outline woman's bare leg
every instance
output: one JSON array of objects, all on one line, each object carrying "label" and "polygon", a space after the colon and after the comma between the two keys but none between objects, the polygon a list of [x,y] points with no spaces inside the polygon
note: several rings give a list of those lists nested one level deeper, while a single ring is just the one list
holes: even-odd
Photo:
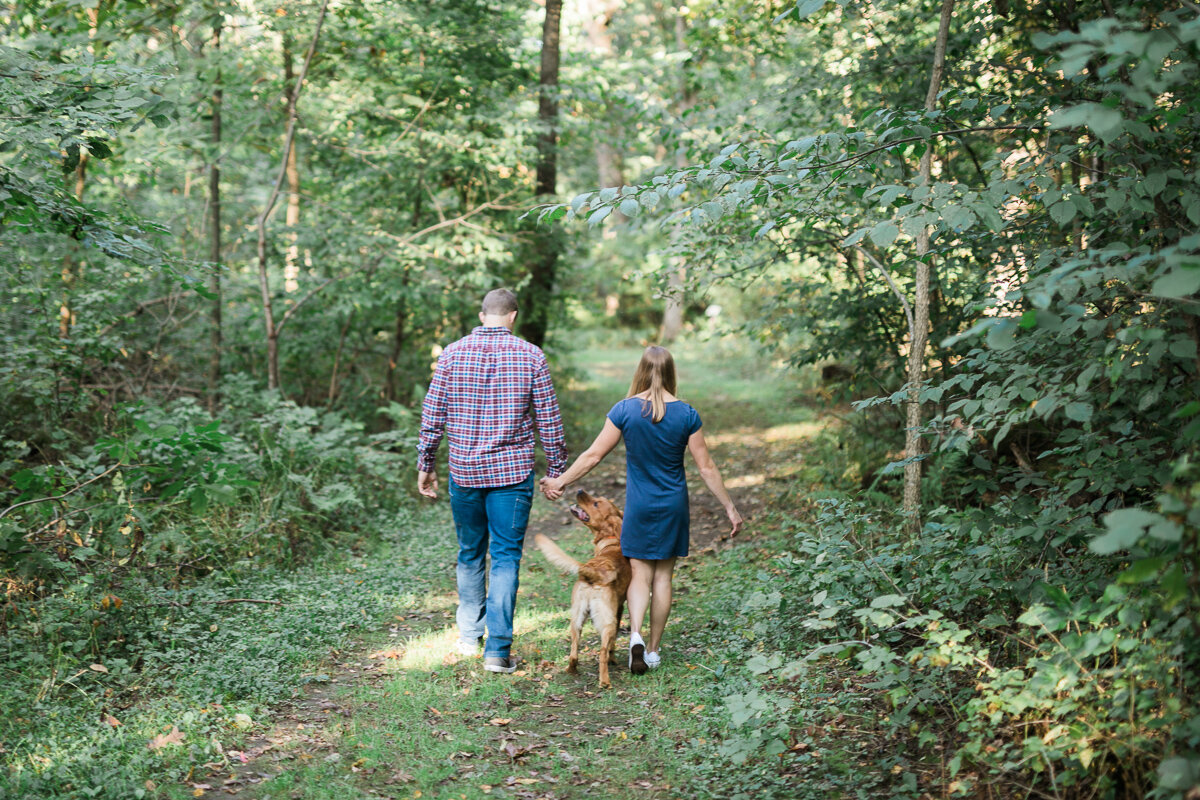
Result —
[{"label": "woman's bare leg", "polygon": [[673,570],[676,559],[673,557],[652,562],[653,566],[653,574],[651,586],[651,595],[650,614],[651,618],[650,635],[647,641],[647,652],[658,652],[672,603],[672,584]]},{"label": "woman's bare leg", "polygon": [[646,611],[650,604],[652,582],[657,562],[631,558],[632,577],[627,592],[630,626],[631,632],[640,634]]}]

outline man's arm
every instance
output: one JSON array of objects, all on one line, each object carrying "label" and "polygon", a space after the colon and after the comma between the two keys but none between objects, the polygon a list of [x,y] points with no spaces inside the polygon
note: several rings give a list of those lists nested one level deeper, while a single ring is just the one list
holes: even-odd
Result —
[{"label": "man's arm", "polygon": [[536,368],[532,386],[533,409],[540,440],[547,459],[547,477],[557,477],[563,473],[567,466],[568,457],[562,420],[547,361],[542,355]]},{"label": "man's arm", "polygon": [[423,403],[418,449],[418,489],[421,494],[430,497],[437,497],[436,456],[445,428],[446,414],[447,374],[448,370],[447,360],[444,354],[438,360],[430,386]]}]

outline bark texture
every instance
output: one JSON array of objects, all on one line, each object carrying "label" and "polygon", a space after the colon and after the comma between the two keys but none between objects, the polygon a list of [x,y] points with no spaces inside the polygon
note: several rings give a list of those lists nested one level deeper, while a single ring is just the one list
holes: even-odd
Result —
[{"label": "bark texture", "polygon": [[[913,317],[908,360],[908,394],[905,456],[907,460],[922,456],[924,443],[920,435],[923,419],[920,397],[923,382],[925,355],[928,341],[931,271],[928,255],[929,249],[929,231],[926,226],[919,233],[914,244],[917,258]],[[943,0],[929,86],[924,108],[929,112],[935,109],[944,71],[949,27],[956,0]],[[922,461],[909,461],[905,467],[903,508],[907,516],[909,531],[914,532],[921,530],[921,491]],[[920,161],[917,185],[926,185],[930,182],[933,156],[933,141],[929,140]]]},{"label": "bark texture", "polygon": [[268,270],[266,231],[267,222],[278,200],[287,171],[295,136],[297,107],[301,91],[317,46],[328,6],[329,0],[324,0],[319,10],[312,40],[306,54],[305,60],[292,91],[292,100],[289,110],[281,165],[267,202],[257,221],[258,236],[257,247],[258,274],[263,308],[267,356],[268,389],[276,390],[280,385],[278,346],[279,331],[283,324],[302,303],[297,303],[277,326],[274,318],[273,299]]},{"label": "bark texture", "polygon": [[207,404],[210,411],[215,411],[220,403],[220,387],[223,340],[222,327],[222,300],[220,275],[222,263],[221,238],[220,151],[222,140],[222,121],[223,93],[219,63],[222,23],[219,18],[214,27],[212,46],[213,56],[218,62],[211,102],[211,161],[209,171],[209,258],[210,266],[209,291],[212,296],[210,310],[210,354],[207,393]]},{"label": "bark texture", "polygon": [[[538,156],[536,171],[536,193],[541,199],[556,196],[557,161],[558,94],[562,0],[546,0],[540,70]],[[520,297],[519,332],[525,339],[538,346],[543,345],[548,330],[561,241],[556,229],[544,228],[538,231],[530,269],[530,280]]]}]

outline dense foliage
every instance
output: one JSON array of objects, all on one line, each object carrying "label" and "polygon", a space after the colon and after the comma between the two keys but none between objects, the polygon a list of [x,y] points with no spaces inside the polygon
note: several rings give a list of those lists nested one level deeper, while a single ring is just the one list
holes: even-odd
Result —
[{"label": "dense foliage", "polygon": [[[108,0],[0,5],[0,279],[6,300],[0,308],[0,568],[6,592],[0,630],[27,651],[19,666],[52,702],[60,675],[103,655],[135,667],[141,640],[107,624],[114,597],[145,596],[233,564],[296,563],[365,536],[406,505],[413,415],[437,347],[473,326],[477,296],[498,283],[522,287],[547,240],[565,252],[552,319],[558,330],[615,326],[636,336],[719,329],[753,338],[797,371],[823,366],[829,401],[855,401],[840,443],[839,497],[792,524],[795,541],[737,613],[769,643],[727,703],[736,731],[711,757],[765,765],[803,721],[812,672],[839,658],[855,665],[890,706],[887,729],[951,770],[950,793],[1027,791],[1050,797],[1183,797],[1200,782],[1200,722],[1194,713],[1200,661],[1200,481],[1195,470],[1200,420],[1200,194],[1195,159],[1200,109],[1200,17],[1187,0],[801,2],[592,0],[568,6],[560,94],[560,182],[575,198],[533,211],[539,13],[485,1],[249,4]],[[920,514],[897,514],[900,466],[922,472]],[[920,448],[904,444],[913,398],[918,398]],[[927,307],[929,347],[910,346],[922,327]],[[894,789],[916,795],[917,785],[898,775]]]},{"label": "dense foliage", "polygon": [[[934,7],[801,4],[783,17],[803,17],[790,40],[801,45],[800,82],[762,81],[758,116],[740,115],[695,166],[662,170],[637,185],[590,192],[538,211],[543,220],[653,215],[682,231],[695,284],[760,286],[745,328],[798,365],[840,360],[826,375],[851,375],[851,391],[882,395],[856,402],[874,442],[857,440],[865,498],[828,509],[785,562],[797,575],[759,608],[793,608],[815,589],[803,627],[832,631],[894,703],[893,725],[919,732],[921,715],[956,718],[951,771],[973,767],[956,789],[1031,780],[1052,796],[1172,796],[1192,788],[1198,766],[1195,694],[1200,507],[1195,467],[1200,359],[1196,293],[1200,286],[1200,193],[1194,168],[1200,25],[1193,9],[1045,4],[1043,19],[997,6],[953,3],[944,77],[933,109],[919,105],[924,84],[895,68],[928,65],[934,42],[909,33],[913,14],[932,32]],[[910,402],[904,370],[922,264],[931,265],[931,343],[918,396],[927,409],[923,435],[933,453],[901,452],[903,419],[887,409]],[[918,459],[926,461],[924,525],[907,537],[888,497],[886,472]],[[788,726],[744,694],[730,699],[735,721],[761,720],[747,742],[780,753]],[[788,661],[787,649],[806,642],[776,628],[782,650],[754,671],[796,677],[810,660]],[[932,147],[937,168],[926,182],[915,161]],[[944,747],[939,733],[923,732],[917,746]]]}]

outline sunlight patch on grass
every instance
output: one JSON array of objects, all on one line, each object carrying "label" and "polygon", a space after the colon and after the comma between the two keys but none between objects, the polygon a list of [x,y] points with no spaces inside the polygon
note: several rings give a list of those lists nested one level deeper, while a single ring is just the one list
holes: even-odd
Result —
[{"label": "sunlight patch on grass", "polygon": [[[401,654],[392,666],[387,667],[387,672],[416,671],[433,671],[450,663],[467,658],[457,653],[458,630],[456,625],[449,625],[409,639],[400,649]],[[518,613],[514,619],[514,650],[527,649],[540,655],[543,647],[551,645],[565,636],[566,624],[566,605],[561,610]]]},{"label": "sunlight patch on grass", "polygon": [[726,487],[731,489],[744,488],[761,485],[765,482],[766,476],[760,472],[756,474],[750,474],[733,477],[725,481]]},{"label": "sunlight patch on grass", "polygon": [[820,421],[807,421],[774,426],[766,430],[763,435],[764,441],[773,442],[798,441],[813,438],[822,432],[828,426]]}]

